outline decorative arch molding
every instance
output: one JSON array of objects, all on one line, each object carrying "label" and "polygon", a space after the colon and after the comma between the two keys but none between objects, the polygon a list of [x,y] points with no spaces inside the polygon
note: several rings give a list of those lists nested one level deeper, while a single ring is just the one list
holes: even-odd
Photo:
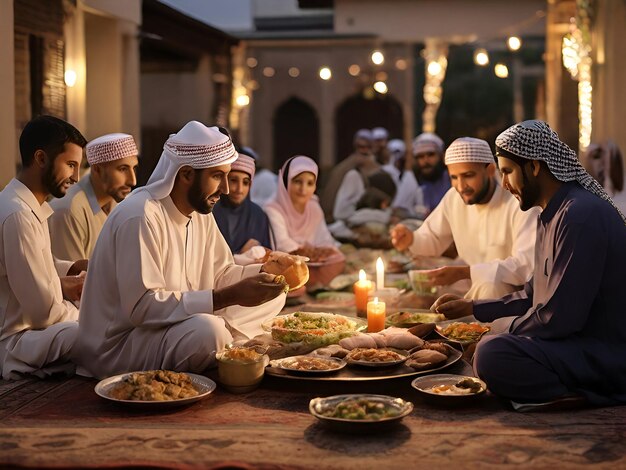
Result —
[{"label": "decorative arch molding", "polygon": [[291,96],[281,103],[274,111],[272,129],[273,133],[274,163],[274,170],[278,170],[288,158],[294,155],[306,155],[319,163],[320,141],[320,127],[318,114],[315,108],[306,101],[296,96]]}]

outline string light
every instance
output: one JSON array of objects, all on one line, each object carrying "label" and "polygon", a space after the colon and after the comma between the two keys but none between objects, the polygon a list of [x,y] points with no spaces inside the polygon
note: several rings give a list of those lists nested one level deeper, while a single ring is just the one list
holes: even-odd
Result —
[{"label": "string light", "polygon": [[378,81],[374,83],[373,87],[375,91],[381,94],[385,94],[388,92],[388,88],[385,82],[383,81]]},{"label": "string light", "polygon": [[474,53],[474,61],[477,65],[484,66],[488,65],[489,63],[489,57],[488,52],[483,48],[479,48],[481,49],[477,49]]},{"label": "string light", "polygon": [[320,78],[324,80],[328,80],[332,77],[332,73],[329,67],[322,67],[321,69],[320,67],[319,74]]},{"label": "string light", "polygon": [[443,90],[442,83],[445,77],[447,66],[447,45],[433,41],[428,41],[422,55],[426,61],[426,79],[423,92],[425,106],[422,117],[423,123],[423,132],[435,132],[436,122],[436,115],[441,102]]},{"label": "string light", "polygon": [[372,53],[371,58],[372,62],[377,65],[380,65],[384,63],[384,56],[382,52],[377,50]]},{"label": "string light", "polygon": [[571,21],[569,33],[562,38],[562,56],[563,64],[573,78],[578,81],[579,150],[583,151],[591,144],[592,124],[592,95],[593,91],[591,79],[592,72],[591,43],[590,25],[591,7],[588,3],[578,1],[577,17]]},{"label": "string light", "polygon": [[516,51],[520,49],[522,42],[520,38],[516,36],[512,36],[508,38],[507,43],[508,48],[512,51]]},{"label": "string light", "polygon": [[348,71],[351,76],[357,76],[360,74],[361,70],[358,64],[353,64],[349,67]]},{"label": "string light", "polygon": [[298,77],[300,74],[300,70],[296,67],[290,67],[288,71],[289,76],[293,77],[294,78]]},{"label": "string light", "polygon": [[275,74],[275,69],[272,67],[265,67],[263,70],[263,75],[266,77],[270,78],[274,76]]},{"label": "string light", "polygon": [[509,72],[508,68],[505,64],[501,63],[497,63],[494,67],[494,71],[495,75],[499,78],[506,78],[509,76]]}]

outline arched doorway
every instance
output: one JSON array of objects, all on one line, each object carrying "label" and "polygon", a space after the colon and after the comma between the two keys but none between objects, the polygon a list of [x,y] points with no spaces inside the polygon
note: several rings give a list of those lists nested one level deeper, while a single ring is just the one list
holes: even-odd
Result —
[{"label": "arched doorway", "polygon": [[306,155],[319,162],[319,122],[315,110],[306,102],[296,97],[291,97],[276,109],[273,121],[274,161],[274,170],[278,170],[287,159],[294,155]]},{"label": "arched doorway", "polygon": [[335,161],[340,162],[353,152],[353,139],[355,132],[362,128],[384,127],[389,131],[390,139],[397,138],[402,139],[404,126],[402,108],[399,102],[388,94],[383,95],[376,93],[372,96],[365,96],[363,92],[348,98],[336,109],[336,152]]}]

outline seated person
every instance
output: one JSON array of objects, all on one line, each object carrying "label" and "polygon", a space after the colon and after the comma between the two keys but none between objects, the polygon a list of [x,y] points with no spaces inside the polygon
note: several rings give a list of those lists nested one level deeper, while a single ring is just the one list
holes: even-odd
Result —
[{"label": "seated person", "polygon": [[432,133],[423,133],[415,138],[412,148],[414,162],[410,170],[404,170],[392,207],[403,210],[406,218],[413,218],[424,219],[435,209],[450,187],[449,176],[443,161],[444,151],[444,143],[440,137]]},{"label": "seated person", "polygon": [[463,137],[455,140],[446,151],[445,158],[453,188],[448,191],[441,202],[414,233],[401,224],[395,226],[391,231],[393,245],[400,251],[408,248],[412,256],[441,256],[453,242],[460,258],[467,264],[462,266],[447,266],[425,273],[432,285],[447,286],[464,279],[471,279],[471,286],[465,297],[474,299],[499,297],[519,289],[529,280],[533,269],[536,223],[538,208],[525,212],[521,211],[515,198],[501,187],[495,176],[495,161],[489,145],[484,140],[468,137]]},{"label": "seated person", "polygon": [[137,370],[166,369],[200,373],[215,362],[215,352],[234,340],[250,338],[262,332],[261,323],[279,312],[285,303],[284,285],[275,282],[275,276],[264,272],[264,265],[239,266],[234,264],[232,254],[219,230],[211,213],[220,196],[228,191],[227,175],[238,155],[227,132],[192,120],[166,141],[162,155],[146,186],[136,190],[108,217],[92,256],[80,309],[79,332],[73,353],[80,374],[101,377]]},{"label": "seated person", "polygon": [[534,276],[524,289],[497,300],[473,301],[442,296],[433,307],[451,319],[472,314],[480,321],[493,322],[502,333],[484,337],[478,344],[474,359],[475,371],[493,393],[519,403],[542,403],[573,397],[581,402],[602,406],[626,403],[626,324],[624,320],[623,282],[626,277],[626,218],[616,207],[606,192],[582,167],[573,151],[543,121],[524,121],[509,128],[496,138],[496,151],[504,187],[518,199],[523,211],[539,206],[542,210],[538,225]]},{"label": "seated person", "polygon": [[318,171],[318,167],[314,160],[305,156],[296,156],[287,160],[279,172],[279,178],[277,194],[275,200],[266,205],[265,210],[269,218],[276,240],[276,250],[292,253],[303,247],[324,247],[339,246],[330,233],[324,220],[324,215],[315,194]]},{"label": "seated person", "polygon": [[138,164],[138,152],[133,136],[126,134],[116,133],[102,136],[90,141],[86,147],[86,154],[91,170],[80,182],[71,188],[63,198],[51,200],[50,205],[54,211],[50,219],[50,231],[53,253],[57,258],[71,260],[87,259],[91,256],[100,232],[111,210],[128,195],[136,183],[136,172]]},{"label": "seated person", "polygon": [[52,116],[40,116],[30,121],[23,130],[19,140],[22,168],[18,175],[0,193],[0,274],[0,372],[3,379],[19,379],[21,374],[33,374],[41,378],[56,372],[73,372],[74,366],[67,361],[78,330],[78,310],[70,301],[79,301],[84,279],[76,276],[87,267],[84,259],[76,262],[58,260],[52,256],[48,222],[52,210],[46,201],[50,195],[59,198],[64,197],[69,187],[79,180],[79,170],[86,141],[79,131],[68,123]]},{"label": "seated person", "polygon": [[265,256],[265,250],[261,249],[258,254],[254,254],[256,250],[248,251],[255,247],[271,249],[273,247],[271,231],[268,217],[261,208],[250,200],[249,195],[255,173],[255,163],[253,158],[240,152],[238,158],[231,164],[231,170],[228,175],[229,191],[227,195],[223,195],[215,206],[213,212],[217,224],[232,252],[237,264],[249,264],[256,258]]}]

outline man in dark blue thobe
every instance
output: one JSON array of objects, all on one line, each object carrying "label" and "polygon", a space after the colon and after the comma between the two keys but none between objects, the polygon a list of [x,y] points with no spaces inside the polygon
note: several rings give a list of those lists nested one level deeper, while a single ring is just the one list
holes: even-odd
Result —
[{"label": "man in dark blue thobe", "polygon": [[581,166],[574,153],[545,122],[526,121],[510,127],[496,138],[496,151],[504,187],[518,199],[522,211],[538,205],[543,209],[538,222],[534,276],[523,290],[494,301],[453,300],[442,296],[434,307],[452,319],[472,313],[479,321],[493,322],[506,332],[485,337],[478,345],[474,359],[475,371],[495,394],[520,403],[540,403],[575,396],[593,405],[609,405],[626,403],[626,305],[623,294],[626,287],[626,219],[603,189]]}]

